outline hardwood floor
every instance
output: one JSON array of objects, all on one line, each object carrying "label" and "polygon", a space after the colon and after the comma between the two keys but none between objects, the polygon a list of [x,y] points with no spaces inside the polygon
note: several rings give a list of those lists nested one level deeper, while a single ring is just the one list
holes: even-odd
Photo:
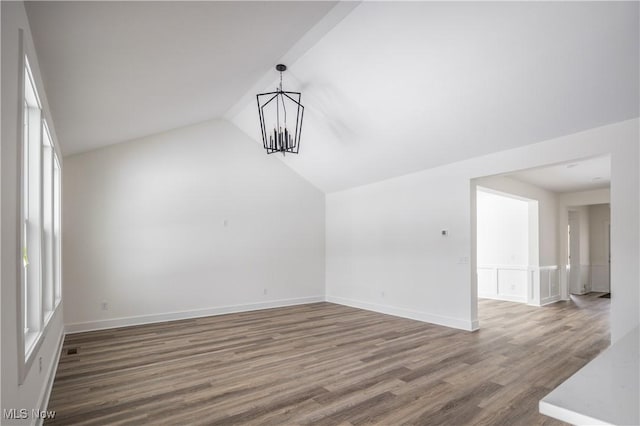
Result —
[{"label": "hardwood floor", "polygon": [[[481,330],[472,333],[328,303],[321,303],[69,335],[66,338],[48,409],[57,411],[56,419],[47,424],[270,424],[358,425],[362,423],[432,425],[512,425],[561,424],[538,413],[537,401],[609,345],[609,300],[590,294],[541,308],[506,302],[479,300]],[[77,354],[67,354],[68,350],[76,348]]]}]

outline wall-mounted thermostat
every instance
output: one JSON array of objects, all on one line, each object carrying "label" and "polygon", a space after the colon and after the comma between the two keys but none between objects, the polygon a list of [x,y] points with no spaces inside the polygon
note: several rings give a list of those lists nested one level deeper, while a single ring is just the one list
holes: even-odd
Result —
[{"label": "wall-mounted thermostat", "polygon": [[444,236],[448,236],[448,230],[445,229],[441,231],[441,235]]}]

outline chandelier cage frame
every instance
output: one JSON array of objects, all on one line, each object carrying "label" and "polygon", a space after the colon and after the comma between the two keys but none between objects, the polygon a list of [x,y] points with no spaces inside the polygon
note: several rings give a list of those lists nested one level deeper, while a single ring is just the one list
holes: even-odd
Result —
[{"label": "chandelier cage frame", "polygon": [[[299,150],[304,112],[304,107],[301,103],[301,92],[285,91],[282,87],[282,72],[286,70],[286,65],[279,64],[275,67],[280,73],[280,83],[276,91],[261,93],[256,95],[260,122],[261,134],[264,149],[270,154],[281,152],[284,156],[285,153],[298,154]],[[295,108],[295,128],[291,128],[287,127],[287,102]],[[271,132],[271,123],[266,123],[265,113],[265,109],[273,109],[275,104],[275,122],[273,130]]]}]

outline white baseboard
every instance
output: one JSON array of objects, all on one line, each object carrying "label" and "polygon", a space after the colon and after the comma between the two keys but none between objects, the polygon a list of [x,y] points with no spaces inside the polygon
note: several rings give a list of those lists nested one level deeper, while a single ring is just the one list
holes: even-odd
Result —
[{"label": "white baseboard", "polygon": [[471,322],[471,330],[468,331],[476,331],[480,329],[479,321],[480,320],[476,319]]},{"label": "white baseboard", "polygon": [[195,310],[127,317],[76,323],[66,324],[65,329],[67,334],[129,326],[146,324],[169,321],[202,317],[241,312],[297,305],[321,302],[325,301],[325,296],[313,296],[311,297],[284,299],[246,304],[215,307]]},{"label": "white baseboard", "polygon": [[[53,385],[58,366],[65,337],[64,327],[61,331],[58,343],[56,347],[56,355],[54,360],[51,364],[47,373],[47,380],[39,398],[39,403],[40,411],[47,411],[49,401],[51,394]],[[44,420],[36,417],[34,424],[37,425],[42,425]]]},{"label": "white baseboard", "polygon": [[554,303],[561,300],[561,296],[559,295],[555,295],[557,296],[546,297],[548,298],[543,298],[540,302],[540,306],[548,305],[549,304]]},{"label": "white baseboard", "polygon": [[469,331],[473,331],[478,329],[478,321],[472,321],[432,314],[425,312],[372,303],[359,301],[346,298],[326,295],[326,301],[333,303],[396,316],[420,321],[444,326]]},{"label": "white baseboard", "polygon": [[519,303],[527,303],[527,301],[525,297],[512,296],[505,295],[485,294],[478,294],[478,298],[482,298],[496,300],[512,302]]}]

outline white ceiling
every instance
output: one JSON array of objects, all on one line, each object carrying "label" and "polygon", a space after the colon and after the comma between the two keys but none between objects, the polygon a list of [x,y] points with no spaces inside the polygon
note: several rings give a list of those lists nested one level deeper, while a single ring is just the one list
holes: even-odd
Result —
[{"label": "white ceiling", "polygon": [[610,187],[611,175],[610,156],[604,156],[545,167],[516,172],[506,175],[507,176],[523,182],[527,182],[550,191],[562,193],[604,188]]},{"label": "white ceiling", "polygon": [[[638,3],[552,2],[363,2],[296,62],[285,75],[285,88],[300,89],[306,109],[300,155],[285,157],[285,162],[321,189],[330,192],[369,183],[447,163],[536,142],[639,116],[639,78]],[[250,136],[259,138],[254,100],[230,119]]]},{"label": "white ceiling", "polygon": [[25,2],[57,134],[65,155],[124,141],[221,116],[259,78],[334,6],[334,2]]},{"label": "white ceiling", "polygon": [[[277,76],[272,66],[281,58],[288,58],[284,82],[285,89],[300,89],[306,110],[300,155],[279,158],[323,191],[331,192],[505,149],[512,148],[639,116],[639,3],[633,2],[380,2],[352,3],[348,16],[331,17],[333,3],[284,2],[228,3],[137,2],[79,3],[42,2],[27,5],[58,136],[66,155],[223,115],[257,141],[259,136],[255,92],[274,88]],[[313,43],[299,44],[313,32]]]}]

